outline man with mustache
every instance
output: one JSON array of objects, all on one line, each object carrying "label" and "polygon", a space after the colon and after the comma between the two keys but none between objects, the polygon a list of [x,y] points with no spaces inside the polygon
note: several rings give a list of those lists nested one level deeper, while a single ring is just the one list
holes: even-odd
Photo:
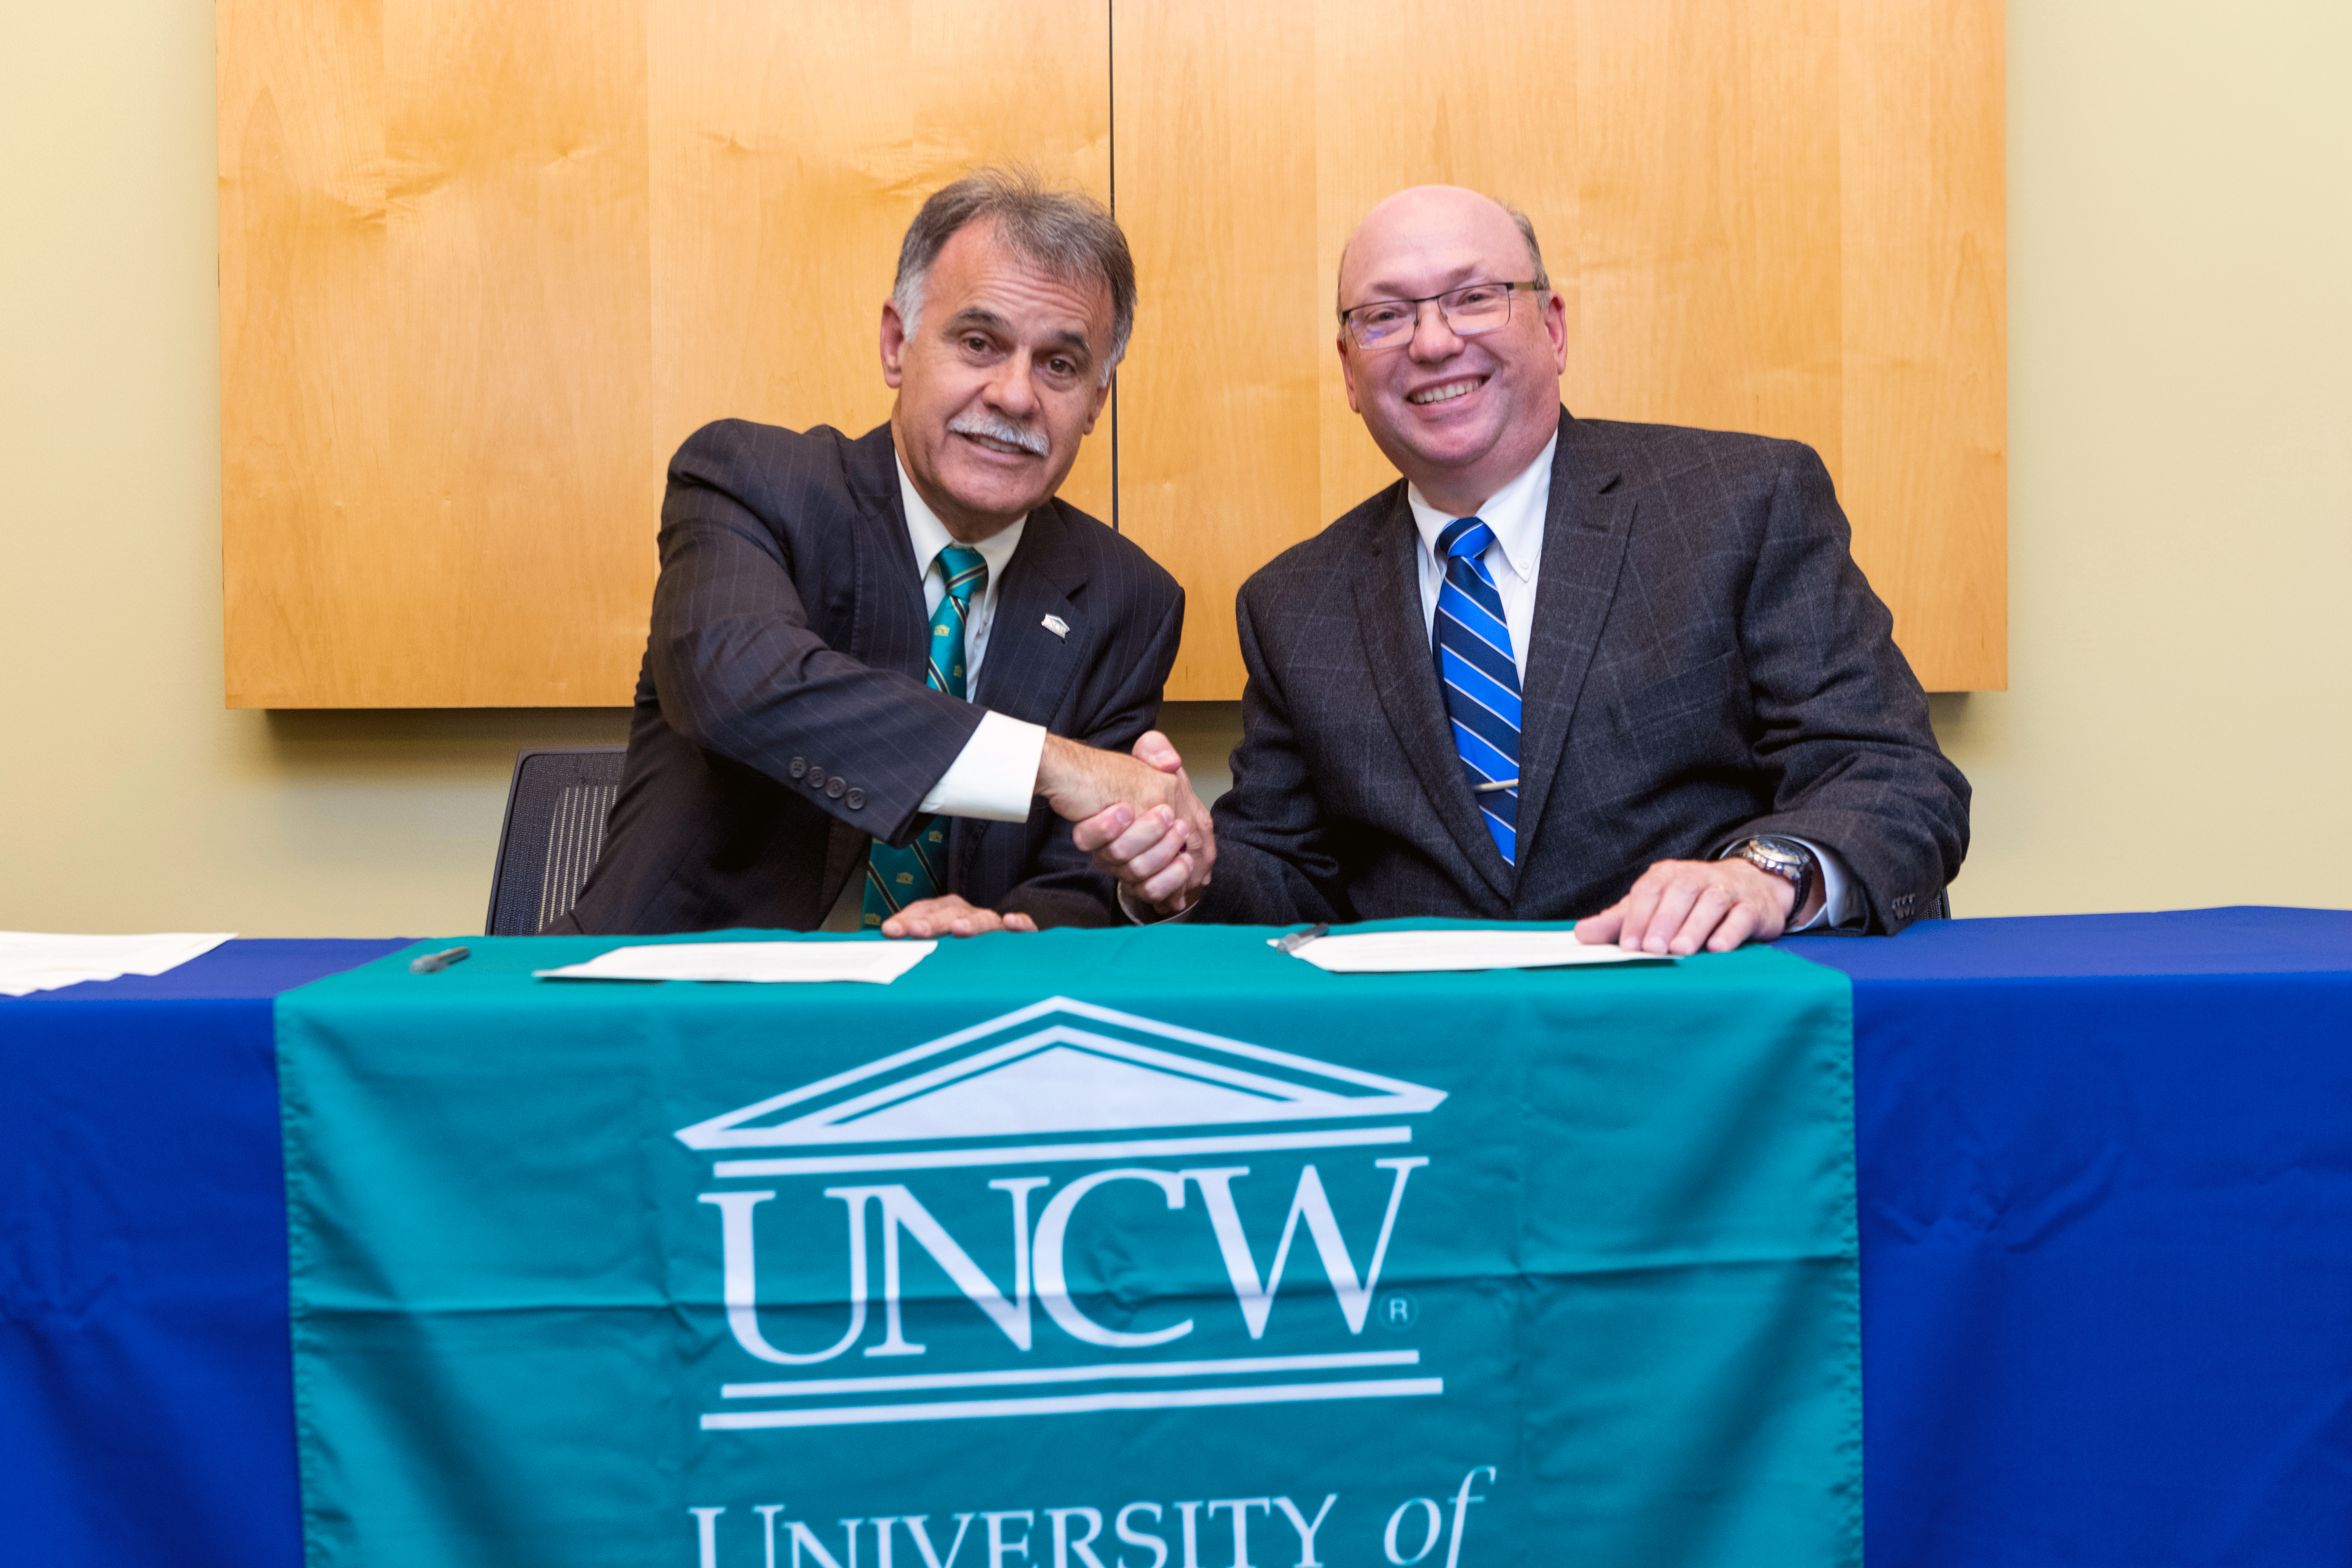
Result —
[{"label": "man with mustache", "polygon": [[[1798,443],[1750,436],[1573,418],[1560,404],[1567,322],[1526,218],[1472,191],[1427,186],[1391,196],[1369,213],[1341,256],[1338,346],[1350,404],[1403,479],[1265,566],[1240,592],[1237,618],[1248,677],[1232,789],[1214,808],[1219,863],[1194,918],[1275,924],[1413,915],[1580,921],[1580,937],[1662,954],[1727,949],[1801,928],[1895,931],[1929,910],[1959,866],[1968,837],[1968,784],[1937,751],[1922,690],[1891,638],[1891,618],[1850,557],[1848,530],[1820,458]],[[1142,869],[1149,825],[1108,847]],[[1152,892],[1134,878],[1131,914]]]},{"label": "man with mustache", "polygon": [[1135,273],[1123,235],[1098,205],[1020,174],[980,170],[936,194],[909,226],[880,328],[882,374],[898,396],[889,423],[860,437],[723,420],[690,437],[671,464],[660,533],[661,566],[624,774],[603,855],[559,931],[643,934],[739,926],[960,935],[1114,921],[1110,883],[1073,844],[1070,822],[1091,818],[1154,838],[1150,871],[1128,870],[1142,897],[1175,898],[1205,877],[1213,850],[1205,815],[1153,722],[1182,626],[1181,589],[1133,544],[1054,497],[1103,406],[1134,317]]}]

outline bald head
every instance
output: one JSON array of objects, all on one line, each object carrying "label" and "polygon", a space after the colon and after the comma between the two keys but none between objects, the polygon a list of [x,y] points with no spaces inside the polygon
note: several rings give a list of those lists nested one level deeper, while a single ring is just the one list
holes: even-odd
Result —
[{"label": "bald head", "polygon": [[[1466,516],[1540,456],[1559,426],[1559,381],[1567,356],[1564,305],[1546,279],[1530,225],[1519,215],[1477,192],[1433,184],[1407,190],[1383,200],[1364,217],[1341,255],[1338,300],[1343,324],[1336,338],[1349,402],[1383,453],[1431,504]],[[1388,313],[1390,321],[1411,321],[1411,332],[1393,331],[1365,347],[1344,324],[1349,312],[1373,301],[1413,302],[1408,311]],[[1503,318],[1461,307],[1450,317],[1441,299],[1472,284],[1507,286]]]},{"label": "bald head", "polygon": [[1450,233],[1509,245],[1506,231],[1514,232],[1526,255],[1529,275],[1540,289],[1550,287],[1533,226],[1525,214],[1463,186],[1424,185],[1397,193],[1376,205],[1362,220],[1341,250],[1337,284],[1339,309],[1343,312],[1364,299],[1388,297],[1384,292],[1351,289],[1350,265],[1368,238],[1378,246],[1397,236],[1412,238]]}]

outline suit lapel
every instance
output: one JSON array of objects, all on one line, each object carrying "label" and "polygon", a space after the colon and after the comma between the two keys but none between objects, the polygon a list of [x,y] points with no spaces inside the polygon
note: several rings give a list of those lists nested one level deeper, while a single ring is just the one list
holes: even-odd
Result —
[{"label": "suit lapel", "polygon": [[[1087,580],[1087,567],[1055,502],[1030,514],[1000,589],[974,700],[989,709],[1034,724],[1051,725],[1076,671],[1087,664],[1095,634],[1075,598]],[[951,886],[964,887],[988,823],[958,818],[950,833]],[[1059,637],[1045,624],[1050,616],[1066,630]]]},{"label": "suit lapel", "polygon": [[1371,546],[1357,562],[1354,584],[1360,631],[1371,679],[1384,712],[1409,763],[1451,837],[1499,899],[1510,899],[1514,875],[1496,847],[1465,782],[1437,677],[1421,599],[1413,524],[1402,483],[1391,490],[1389,513],[1373,531]]},{"label": "suit lapel", "polygon": [[[894,671],[924,679],[929,621],[924,607],[922,575],[928,564],[915,562],[899,489],[896,458],[889,426],[886,424],[849,445],[845,467],[856,515],[852,533],[856,566],[855,604],[849,654],[872,668]],[[820,613],[818,606],[805,606],[813,620]]]},{"label": "suit lapel", "polygon": [[1633,499],[1615,490],[1621,475],[1597,441],[1563,409],[1559,439],[1555,452],[1534,616],[1523,689],[1519,864],[1530,860],[1578,701],[1615,594],[1635,508]]}]

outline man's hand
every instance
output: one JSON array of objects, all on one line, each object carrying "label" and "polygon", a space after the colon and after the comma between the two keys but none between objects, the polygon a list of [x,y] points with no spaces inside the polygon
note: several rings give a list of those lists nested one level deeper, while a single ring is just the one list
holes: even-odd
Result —
[{"label": "man's hand", "polygon": [[1577,923],[1575,935],[1591,945],[1613,942],[1630,951],[1685,956],[1700,951],[1728,952],[1751,940],[1769,942],[1780,938],[1790,921],[1797,889],[1790,882],[1738,858],[1712,861],[1669,860],[1654,863],[1615,906]]},{"label": "man's hand", "polygon": [[[1129,898],[1168,916],[1190,907],[1208,880],[1215,852],[1208,814],[1191,787],[1179,753],[1164,735],[1154,730],[1138,740],[1132,760],[1074,746],[1088,759],[1106,758],[1143,773],[1156,784],[1152,791],[1117,798],[1087,816],[1074,817],[1074,842],[1094,856],[1097,865],[1118,878]],[[1054,738],[1049,738],[1046,763],[1041,766],[1041,795],[1047,769],[1053,765]],[[1055,800],[1056,812],[1072,815]]]},{"label": "man's hand", "polygon": [[997,931],[1033,932],[1038,929],[1031,916],[1016,912],[1000,915],[994,910],[974,907],[960,896],[950,894],[914,901],[883,922],[881,931],[887,938],[928,938],[939,935],[968,937]]}]

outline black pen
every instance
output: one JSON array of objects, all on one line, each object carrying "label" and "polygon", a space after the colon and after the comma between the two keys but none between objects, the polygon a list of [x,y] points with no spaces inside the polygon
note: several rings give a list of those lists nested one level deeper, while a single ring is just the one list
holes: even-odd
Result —
[{"label": "black pen", "polygon": [[423,955],[412,960],[408,967],[411,973],[423,974],[439,972],[465,960],[470,955],[470,950],[463,945]]}]

